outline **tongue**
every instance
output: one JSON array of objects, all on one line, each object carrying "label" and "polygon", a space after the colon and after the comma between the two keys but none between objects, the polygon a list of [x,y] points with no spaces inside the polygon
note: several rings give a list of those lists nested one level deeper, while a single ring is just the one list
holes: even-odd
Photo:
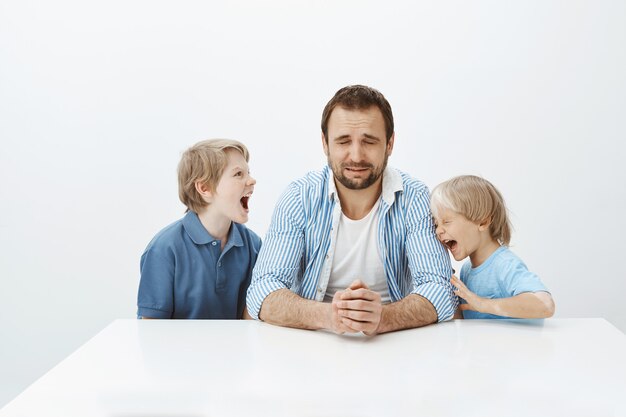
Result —
[{"label": "tongue", "polygon": [[248,197],[242,197],[242,199],[240,201],[243,208],[247,210],[248,208]]}]

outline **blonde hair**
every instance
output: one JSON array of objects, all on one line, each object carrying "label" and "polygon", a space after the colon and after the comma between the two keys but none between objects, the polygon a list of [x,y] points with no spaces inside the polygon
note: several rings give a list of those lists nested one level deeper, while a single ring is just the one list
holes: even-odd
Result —
[{"label": "blonde hair", "polygon": [[484,221],[490,221],[489,230],[491,237],[503,245],[508,246],[511,236],[511,226],[508,218],[506,205],[500,192],[488,181],[480,177],[469,175],[455,177],[438,185],[431,193],[431,210],[436,217],[438,208],[446,208],[463,215],[469,220],[476,223],[480,223]]},{"label": "blonde hair", "polygon": [[230,149],[234,149],[242,154],[247,162],[249,159],[249,153],[245,145],[238,141],[226,139],[209,139],[197,143],[184,152],[178,165],[178,175],[179,197],[182,203],[187,206],[187,211],[191,210],[197,213],[199,210],[208,205],[196,189],[195,185],[198,181],[206,185],[211,191],[215,190],[226,166],[228,161],[226,151]]}]

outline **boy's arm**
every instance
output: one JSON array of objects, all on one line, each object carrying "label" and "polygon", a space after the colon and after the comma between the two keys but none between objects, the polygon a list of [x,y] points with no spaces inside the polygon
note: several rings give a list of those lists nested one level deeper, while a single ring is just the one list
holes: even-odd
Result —
[{"label": "boy's arm", "polygon": [[451,280],[452,284],[459,289],[455,291],[456,295],[466,300],[467,304],[461,304],[458,310],[469,310],[506,317],[517,318],[547,318],[553,316],[555,309],[555,304],[550,294],[544,291],[530,292],[522,293],[511,297],[496,299],[491,299],[480,297],[468,289],[462,281],[454,275]]},{"label": "boy's arm", "polygon": [[173,297],[173,284],[175,271],[173,255],[167,250],[163,248],[155,248],[153,247],[146,250],[142,256],[140,264],[141,277],[138,291],[137,304],[138,307],[137,314],[139,318],[152,319],[170,319],[172,315],[174,302]]}]

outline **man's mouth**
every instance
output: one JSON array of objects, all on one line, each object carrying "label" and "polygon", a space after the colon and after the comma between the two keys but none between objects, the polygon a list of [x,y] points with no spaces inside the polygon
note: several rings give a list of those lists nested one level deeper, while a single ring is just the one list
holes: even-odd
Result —
[{"label": "man's mouth", "polygon": [[345,171],[356,174],[362,174],[366,172],[372,168],[373,167],[367,166],[344,166]]},{"label": "man's mouth", "polygon": [[356,164],[345,165],[345,163],[342,167],[345,169],[349,170],[353,170],[357,171],[369,169],[373,168],[373,165],[371,164],[362,164],[354,165]]},{"label": "man's mouth", "polygon": [[245,195],[240,199],[240,203],[242,207],[246,210],[250,209],[249,208],[248,203],[252,193],[250,193]]}]

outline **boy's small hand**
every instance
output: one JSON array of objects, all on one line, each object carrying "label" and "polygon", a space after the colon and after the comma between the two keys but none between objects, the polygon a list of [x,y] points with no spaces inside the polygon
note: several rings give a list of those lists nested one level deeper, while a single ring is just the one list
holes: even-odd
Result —
[{"label": "boy's small hand", "polygon": [[481,306],[484,300],[484,299],[478,296],[467,288],[465,284],[458,278],[454,274],[451,278],[451,282],[454,287],[457,287],[454,291],[455,295],[465,300],[467,304],[460,304],[458,308],[460,310],[466,310],[481,311]]}]

